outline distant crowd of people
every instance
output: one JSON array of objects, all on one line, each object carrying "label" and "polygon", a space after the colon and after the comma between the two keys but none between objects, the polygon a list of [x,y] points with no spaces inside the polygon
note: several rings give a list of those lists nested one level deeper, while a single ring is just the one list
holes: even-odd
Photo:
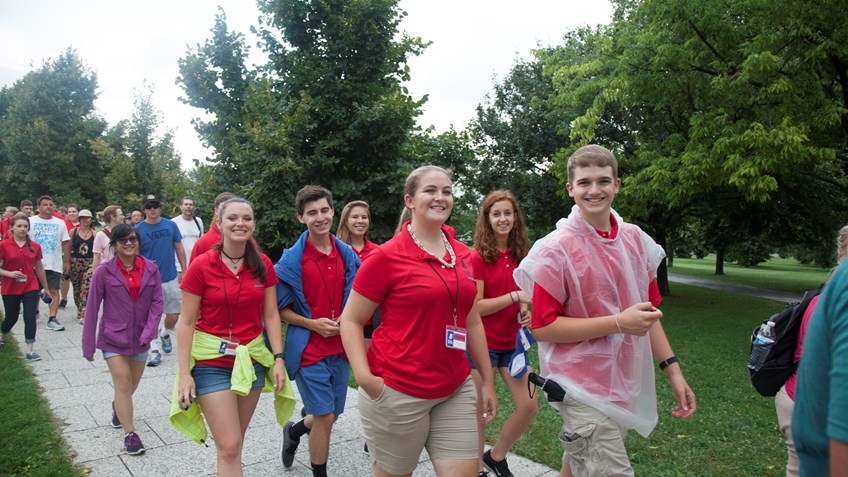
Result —
[{"label": "distant crowd of people", "polygon": [[[334,424],[345,409],[350,372],[356,380],[365,451],[369,453],[375,476],[411,476],[426,448],[437,476],[512,476],[506,455],[535,419],[539,408],[529,380],[533,371],[566,390],[561,402],[551,402],[562,414],[562,476],[634,475],[624,444],[629,428],[646,437],[658,423],[654,362],[664,374],[677,402],[670,414],[685,419],[697,412],[696,398],[663,329],[656,271],[666,252],[640,228],[623,220],[611,207],[621,185],[616,158],[603,146],[580,147],[568,160],[566,190],[576,205],[551,233],[530,245],[520,201],[511,191],[495,190],[482,199],[471,250],[448,224],[455,198],[451,172],[433,165],[412,170],[404,184],[402,212],[393,238],[380,245],[370,242],[371,214],[366,200],[345,204],[333,235],[335,207],[331,190],[310,184],[298,191],[293,206],[304,233],[274,263],[255,239],[256,219],[252,203],[227,191],[216,196],[210,227],[194,216],[194,198],[182,197],[179,218],[163,218],[161,197],[148,193],[130,215],[114,204],[97,214],[103,228],[95,232],[92,213],[71,203],[61,212],[47,195],[38,199],[36,216],[26,200],[1,223],[2,294],[6,311],[1,344],[23,310],[27,360],[35,361],[36,316],[40,293],[49,298],[48,330],[62,331],[56,312],[68,302],[62,283],[72,283],[79,319],[83,324],[82,356],[91,361],[99,348],[114,381],[112,426],[123,429],[126,453],[139,454],[146,451],[133,425],[133,395],[145,370],[177,348],[177,372],[169,421],[197,443],[205,441],[207,424],[215,440],[218,475],[241,476],[243,439],[263,391],[274,393],[275,416],[282,429],[280,456],[283,467],[292,467],[300,442],[307,438],[313,476],[326,476]],[[806,339],[815,339],[815,365],[802,361],[796,416],[808,416],[803,433],[794,433],[803,475],[821,475],[824,468],[839,476],[846,458],[846,407],[831,402],[845,393],[846,315],[841,308],[846,271],[842,266],[826,289]],[[504,381],[514,407],[491,448],[483,453],[485,430],[500,410],[494,384],[497,375]],[[531,339],[539,342],[539,370],[531,368],[526,350]],[[805,380],[830,382],[827,393],[803,391]],[[304,404],[300,419],[291,420],[294,406],[293,381]]]}]

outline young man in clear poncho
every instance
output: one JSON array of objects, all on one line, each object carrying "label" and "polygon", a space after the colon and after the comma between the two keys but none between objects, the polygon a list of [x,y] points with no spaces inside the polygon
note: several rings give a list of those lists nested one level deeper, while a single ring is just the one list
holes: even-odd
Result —
[{"label": "young man in clear poncho", "polygon": [[516,283],[533,298],[532,330],[538,342],[541,374],[566,388],[566,400],[556,404],[564,420],[560,439],[565,449],[561,476],[633,476],[633,471],[623,444],[629,428],[645,436],[649,435],[657,423],[656,396],[652,356],[658,361],[678,402],[671,414],[684,419],[696,411],[695,396],[685,379],[660,322],[663,313],[655,307],[662,301],[655,279],[656,269],[666,254],[659,245],[637,226],[625,222],[611,207],[620,186],[616,159],[610,151],[598,145],[588,145],[577,150],[568,160],[568,192],[576,204],[567,218],[559,221],[554,231],[536,242],[514,275]]}]

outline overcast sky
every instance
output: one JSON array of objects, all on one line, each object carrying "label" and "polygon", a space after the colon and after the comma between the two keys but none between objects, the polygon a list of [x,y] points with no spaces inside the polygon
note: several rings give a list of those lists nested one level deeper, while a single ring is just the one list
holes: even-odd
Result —
[{"label": "overcast sky", "polygon": [[[178,99],[182,92],[174,83],[178,73],[177,60],[185,54],[187,47],[202,43],[209,37],[218,5],[226,11],[229,28],[246,34],[249,46],[255,43],[248,27],[255,25],[258,14],[253,0],[149,0],[141,3],[116,0],[89,0],[82,2],[63,0],[0,0],[0,85],[10,85],[48,58],[55,58],[68,47],[75,48],[79,57],[97,74],[99,89],[96,109],[111,125],[132,115],[134,90],[140,89],[145,80],[155,86],[154,105],[162,114],[165,126],[176,131],[175,143],[187,168],[193,159],[207,156],[190,122],[201,111],[182,104]],[[430,94],[419,122],[423,127],[434,125],[439,133],[451,127],[462,129],[474,113],[474,109],[492,88],[495,77],[503,78],[517,58],[529,58],[535,46],[558,44],[566,31],[579,26],[609,23],[613,6],[606,0],[529,0],[522,2],[499,0],[401,0],[400,5],[408,14],[400,28],[433,44],[422,55],[409,60],[412,79],[408,86],[414,98]]]}]

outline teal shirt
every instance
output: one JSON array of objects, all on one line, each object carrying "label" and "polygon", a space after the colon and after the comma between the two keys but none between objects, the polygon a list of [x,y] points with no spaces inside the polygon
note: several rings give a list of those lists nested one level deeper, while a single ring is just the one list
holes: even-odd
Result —
[{"label": "teal shirt", "polygon": [[801,463],[801,476],[818,477],[829,475],[829,440],[834,439],[848,444],[848,267],[844,263],[835,273],[832,279],[825,287],[821,298],[810,320],[799,367],[796,397],[792,421],[792,435]]}]

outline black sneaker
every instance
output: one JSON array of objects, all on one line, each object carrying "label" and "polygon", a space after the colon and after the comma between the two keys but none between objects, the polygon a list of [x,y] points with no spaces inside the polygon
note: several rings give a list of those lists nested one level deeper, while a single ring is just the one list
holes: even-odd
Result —
[{"label": "black sneaker", "polygon": [[59,305],[59,309],[65,310],[67,304],[67,300],[65,299],[61,299]]},{"label": "black sneaker", "polygon": [[483,465],[496,477],[514,477],[509,468],[506,458],[501,461],[495,461],[491,456],[491,450],[487,450],[483,455]]},{"label": "black sneaker", "polygon": [[114,400],[112,403],[112,413],[111,424],[113,428],[120,428],[122,427],[119,419],[115,411]]},{"label": "black sneaker", "polygon": [[299,445],[300,439],[295,439],[291,437],[291,429],[294,424],[292,421],[288,421],[284,427],[284,433],[281,445],[280,454],[282,463],[285,468],[290,468],[293,464],[295,454]]},{"label": "black sneaker", "polygon": [[478,477],[490,477],[490,475],[488,471],[484,470],[478,473]]}]

